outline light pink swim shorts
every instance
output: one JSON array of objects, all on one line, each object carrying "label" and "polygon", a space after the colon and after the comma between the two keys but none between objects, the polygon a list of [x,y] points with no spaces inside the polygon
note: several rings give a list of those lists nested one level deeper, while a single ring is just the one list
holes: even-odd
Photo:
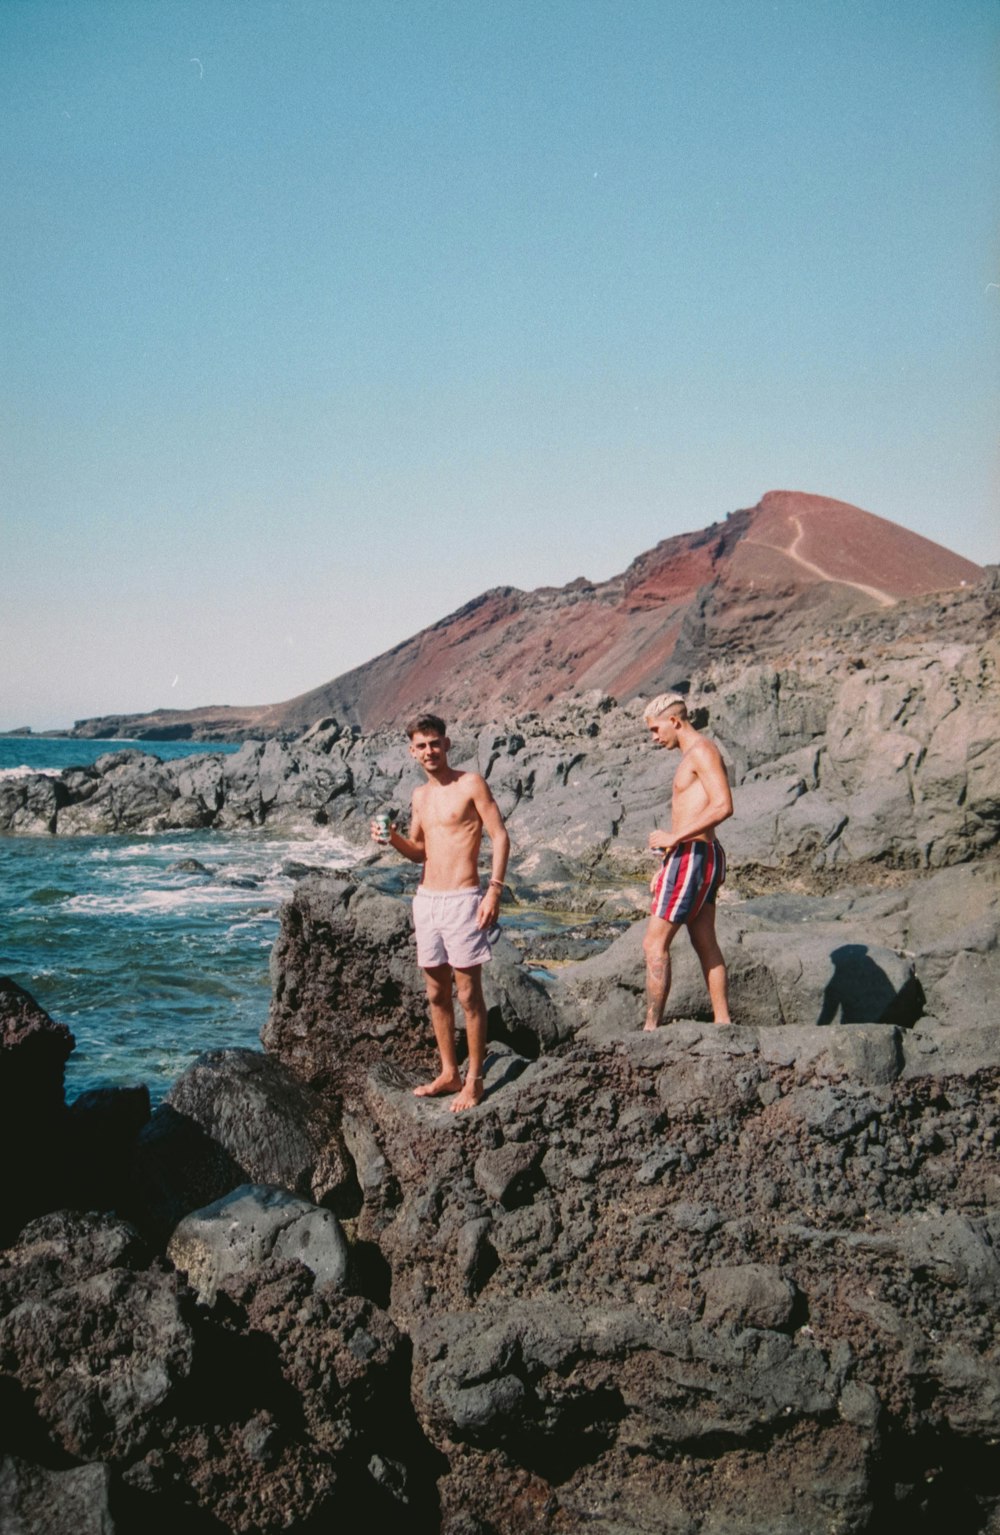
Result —
[{"label": "light pink swim shorts", "polygon": [[447,892],[418,889],[413,898],[413,918],[416,937],[418,966],[424,969],[446,964],[459,969],[469,969],[489,961],[492,956],[486,932],[478,928],[476,919],[482,898],[481,890],[471,888]]}]

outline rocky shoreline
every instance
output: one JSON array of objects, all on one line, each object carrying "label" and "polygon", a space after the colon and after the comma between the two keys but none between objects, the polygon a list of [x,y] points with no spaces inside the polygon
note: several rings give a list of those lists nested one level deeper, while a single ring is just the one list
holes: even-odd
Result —
[{"label": "rocky shoreline", "polygon": [[412,779],[404,742],[323,721],[298,739],[168,764],[130,750],[54,778],[25,777],[0,785],[0,825],[14,835],[59,835],[218,826],[327,827],[358,847],[349,877],[305,872],[282,914],[262,1051],[214,1051],[196,1061],[153,1113],[143,1087],[88,1093],[67,1106],[61,1078],[73,1037],[10,981],[0,981],[0,1145],[12,1174],[0,1219],[0,1526],[11,1531],[318,1535],[348,1520],[378,1519],[411,1535],[881,1535],[903,1522],[918,1535],[985,1535],[1000,1528],[995,1446],[1000,1434],[1000,1101],[1000,784],[996,636],[981,591],[865,621],[793,658],[716,660],[702,675],[696,702],[734,769],[737,812],[725,835],[733,873],[718,915],[738,1026],[712,1027],[692,955],[680,944],[666,1028],[639,1034],[645,834],[666,801],[668,759],[643,742],[640,707],[593,695],[539,713],[455,729],[455,758],[479,765],[505,810],[516,848],[508,898],[576,918],[563,933],[498,940],[486,977],[490,1045],[484,1104],[463,1116],[411,1095],[434,1055],[410,934],[406,870],[369,850],[367,815],[386,804],[404,811]]},{"label": "rocky shoreline", "polygon": [[889,1531],[904,1517],[912,1530],[988,1531],[1000,1513],[991,1446],[1000,1431],[998,1105],[1000,1062],[995,1011],[1000,863],[931,872],[905,892],[858,890],[819,902],[795,895],[728,903],[719,914],[742,1025],[723,1029],[698,1020],[698,980],[682,948],[670,1025],[652,1037],[636,1032],[642,979],[637,924],[596,955],[540,980],[503,938],[486,975],[491,1039],[484,1105],[463,1117],[411,1095],[432,1057],[405,901],[378,889],[378,869],[303,878],[283,912],[263,1051],[216,1051],[199,1059],[151,1116],[143,1090],[108,1090],[63,1106],[60,1074],[73,1040],[9,981],[0,986],[5,1152],[26,1170],[6,1211],[0,1267],[0,1389],[9,1407],[0,1489],[3,1528],[119,1532],[159,1529],[320,1532],[342,1516],[387,1518],[406,1531],[467,1535],[591,1529],[607,1534]]}]

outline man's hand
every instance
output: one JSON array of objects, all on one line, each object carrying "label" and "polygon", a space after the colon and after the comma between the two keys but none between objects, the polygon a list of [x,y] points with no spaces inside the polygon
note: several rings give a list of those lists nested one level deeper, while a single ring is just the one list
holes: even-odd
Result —
[{"label": "man's hand", "polygon": [[477,914],[477,929],[482,930],[493,927],[497,922],[499,914],[501,891],[499,886],[490,884],[480,903]]},{"label": "man's hand", "polygon": [[381,846],[387,846],[391,845],[391,835],[395,828],[395,824],[390,825],[387,831],[383,831],[376,819],[372,819],[370,823],[370,834],[372,839]]},{"label": "man's hand", "polygon": [[675,844],[675,839],[672,833],[668,833],[655,828],[648,836],[648,849],[655,851],[670,852]]}]

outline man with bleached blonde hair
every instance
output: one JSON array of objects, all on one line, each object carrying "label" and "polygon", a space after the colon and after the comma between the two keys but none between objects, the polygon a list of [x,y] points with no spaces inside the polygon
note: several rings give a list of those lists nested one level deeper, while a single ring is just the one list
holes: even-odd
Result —
[{"label": "man with bleached blonde hair", "polygon": [[662,865],[651,881],[652,904],[644,944],[647,1003],[644,1030],[654,1030],[661,1024],[671,982],[670,946],[679,928],[684,925],[703,969],[716,1024],[730,1024],[727,971],[715,934],[715,896],[725,877],[726,858],[715,828],[734,813],[727,770],[717,747],[693,728],[684,696],[671,693],[659,695],[648,703],[643,716],[654,744],[682,752],[673,782],[670,830],[654,829],[649,835],[648,848],[662,852]]}]

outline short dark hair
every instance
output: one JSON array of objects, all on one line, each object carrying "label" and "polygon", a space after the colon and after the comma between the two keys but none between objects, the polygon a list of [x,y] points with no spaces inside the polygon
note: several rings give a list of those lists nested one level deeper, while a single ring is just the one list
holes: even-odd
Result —
[{"label": "short dark hair", "polygon": [[420,713],[411,719],[405,727],[407,735],[411,740],[416,733],[433,733],[442,737],[446,735],[446,722],[434,713]]}]

